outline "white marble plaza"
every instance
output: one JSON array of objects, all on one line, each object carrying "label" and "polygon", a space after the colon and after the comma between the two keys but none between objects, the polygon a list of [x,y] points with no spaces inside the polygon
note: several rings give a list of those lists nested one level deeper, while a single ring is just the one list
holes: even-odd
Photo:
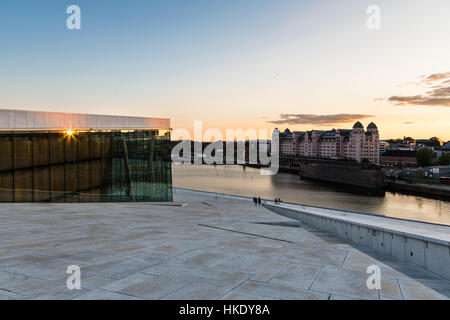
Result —
[{"label": "white marble plaza", "polygon": [[[387,255],[382,255],[371,249],[342,240],[328,233],[309,228],[296,221],[278,215],[260,206],[255,207],[251,200],[176,189],[174,205],[141,203],[93,204],[0,204],[0,299],[294,299],[448,299],[450,295],[450,282],[416,265],[399,261]],[[378,265],[381,269],[381,290],[369,290],[365,284],[369,275],[365,272],[369,265]],[[81,269],[81,290],[69,290],[66,286],[68,265],[78,265]]]}]

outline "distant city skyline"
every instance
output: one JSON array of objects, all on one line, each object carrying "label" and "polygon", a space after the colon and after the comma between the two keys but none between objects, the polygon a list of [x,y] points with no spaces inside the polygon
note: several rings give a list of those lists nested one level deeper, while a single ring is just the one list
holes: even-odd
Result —
[{"label": "distant city skyline", "polygon": [[[322,127],[318,127],[306,129],[297,130],[292,127],[283,127],[285,126],[276,127],[280,132],[284,132],[286,130],[293,132],[298,132],[321,131],[326,131],[344,129],[351,129],[352,125],[345,124],[341,125],[338,124],[337,126],[327,127],[328,128]],[[380,138],[380,140],[386,141],[389,140],[403,140],[409,138],[416,140],[435,138],[439,138],[443,143],[450,142],[450,139],[446,139],[439,136],[413,136],[405,134],[401,136],[396,136]],[[360,121],[365,127],[370,123],[366,122]]]},{"label": "distant city skyline", "polygon": [[[351,128],[355,121],[361,121],[365,126],[372,121],[378,125],[381,140],[409,136],[420,139],[436,136],[447,142],[450,138],[450,44],[447,40],[450,31],[449,0],[436,0],[431,4],[422,0],[400,1],[379,0],[375,1],[326,0],[308,1],[289,0],[231,1],[182,0],[164,1],[49,0],[45,1],[5,0],[0,3],[0,34],[2,46],[0,52],[0,109],[9,109],[168,117],[174,129],[185,128],[192,131],[195,120],[203,120],[205,128],[275,129],[305,131],[315,129]],[[66,8],[74,3],[81,8],[81,30],[67,30],[66,25]],[[367,9],[372,4],[381,8],[381,30],[367,29]]]}]

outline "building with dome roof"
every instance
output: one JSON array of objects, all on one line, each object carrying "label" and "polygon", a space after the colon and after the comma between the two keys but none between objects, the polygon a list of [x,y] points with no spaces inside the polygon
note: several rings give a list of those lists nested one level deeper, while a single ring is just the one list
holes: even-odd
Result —
[{"label": "building with dome roof", "polygon": [[364,129],[364,128],[361,122],[357,121],[359,122],[357,122],[354,124],[353,129]]},{"label": "building with dome roof", "polygon": [[351,160],[361,162],[366,159],[372,164],[379,165],[380,161],[379,142],[379,134],[377,126],[372,121],[367,127],[366,131],[361,122],[357,121],[354,125],[352,129],[335,129],[326,131],[320,130],[315,130],[302,132],[296,131],[292,132],[287,129],[282,133],[280,133],[280,155],[288,157],[296,156],[301,157],[342,160]]}]

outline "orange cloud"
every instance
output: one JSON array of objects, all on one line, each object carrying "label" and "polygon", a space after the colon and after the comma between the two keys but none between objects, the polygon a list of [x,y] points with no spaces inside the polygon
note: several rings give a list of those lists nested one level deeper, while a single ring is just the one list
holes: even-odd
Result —
[{"label": "orange cloud", "polygon": [[423,76],[422,83],[426,85],[430,90],[423,94],[416,95],[410,96],[402,96],[396,95],[389,98],[386,100],[400,106],[423,106],[446,107],[450,107],[450,72],[432,74],[428,76]]},{"label": "orange cloud", "polygon": [[278,125],[283,125],[281,124],[290,125],[309,124],[323,126],[338,124],[347,123],[352,123],[358,120],[374,117],[374,115],[352,114],[343,114],[325,115],[303,114],[281,114],[280,119],[267,122]]}]

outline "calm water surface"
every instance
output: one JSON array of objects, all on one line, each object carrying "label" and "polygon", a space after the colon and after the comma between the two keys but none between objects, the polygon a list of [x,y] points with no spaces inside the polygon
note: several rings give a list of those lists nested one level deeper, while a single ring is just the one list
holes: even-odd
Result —
[{"label": "calm water surface", "polygon": [[173,183],[175,187],[247,196],[258,196],[265,198],[274,199],[279,196],[283,201],[301,204],[334,208],[371,213],[400,218],[435,223],[450,225],[450,202],[446,201],[386,192],[385,196],[371,196],[367,193],[358,194],[346,188],[332,186],[307,180],[302,180],[298,175],[281,173],[274,176],[261,176],[259,169],[245,168],[237,166],[173,165]]}]

